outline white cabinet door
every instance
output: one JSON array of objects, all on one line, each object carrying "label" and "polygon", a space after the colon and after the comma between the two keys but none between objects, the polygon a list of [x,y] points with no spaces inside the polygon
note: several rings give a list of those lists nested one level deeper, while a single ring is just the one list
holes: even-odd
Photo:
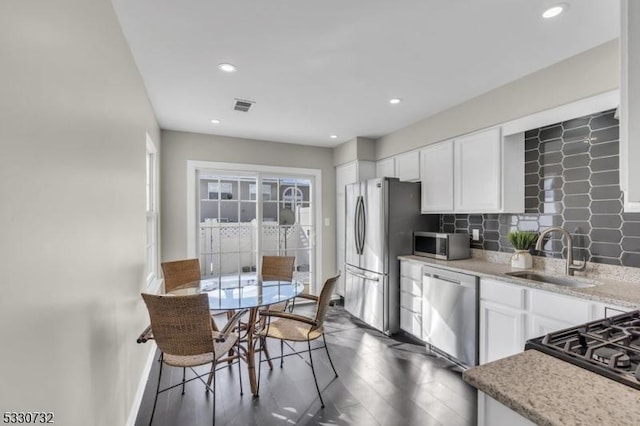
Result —
[{"label": "white cabinet door", "polygon": [[441,213],[452,212],[454,208],[454,185],[453,162],[454,157],[453,146],[453,141],[451,140],[428,146],[420,151],[420,169],[421,191],[421,209],[422,213]]},{"label": "white cabinet door", "polygon": [[477,426],[535,426],[535,424],[506,406],[492,398],[488,395],[478,390],[478,411]]},{"label": "white cabinet door", "polygon": [[629,312],[638,308],[632,307],[628,307],[602,303],[598,302],[591,302],[591,316],[590,320],[597,320],[614,316]]},{"label": "white cabinet door", "polygon": [[395,166],[396,176],[402,181],[416,181],[420,180],[420,155],[418,151],[414,151],[402,154],[395,157]]},{"label": "white cabinet door", "polygon": [[567,328],[578,325],[552,318],[531,314],[529,317],[530,328],[527,334],[527,340],[538,337]]},{"label": "white cabinet door", "polygon": [[501,176],[502,163],[501,158],[501,133],[499,127],[459,138],[454,141],[454,156],[455,196],[454,211],[459,212],[466,212],[479,213],[500,211],[502,207],[501,200],[502,187]]},{"label": "white cabinet door", "polygon": [[489,362],[524,351],[525,335],[525,323],[526,313],[489,302],[481,301],[480,306],[480,365]]},{"label": "white cabinet door", "polygon": [[637,78],[640,73],[640,2],[631,0],[621,0],[621,35],[620,39],[621,55],[620,68],[621,72],[620,79],[620,93],[621,97],[620,110],[620,187],[624,191],[625,211],[640,211],[640,168],[636,166],[640,161],[640,143],[637,143],[640,138],[640,83]]},{"label": "white cabinet door", "polygon": [[395,168],[395,158],[391,157],[386,159],[380,160],[376,162],[376,177],[396,177]]}]

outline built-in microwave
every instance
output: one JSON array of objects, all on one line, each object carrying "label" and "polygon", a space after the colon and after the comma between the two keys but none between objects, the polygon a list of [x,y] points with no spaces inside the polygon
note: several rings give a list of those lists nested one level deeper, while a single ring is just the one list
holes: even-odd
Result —
[{"label": "built-in microwave", "polygon": [[445,260],[450,260],[465,259],[470,257],[470,239],[468,233],[447,233],[425,232],[413,232],[413,254],[416,255]]}]

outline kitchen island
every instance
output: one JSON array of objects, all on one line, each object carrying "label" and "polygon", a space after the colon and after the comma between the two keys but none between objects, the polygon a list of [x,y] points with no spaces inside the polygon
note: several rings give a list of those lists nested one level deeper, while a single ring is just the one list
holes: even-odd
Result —
[{"label": "kitchen island", "polygon": [[[466,370],[462,376],[465,381],[490,397],[536,424],[546,426],[598,425],[632,426],[640,425],[640,391],[584,369],[534,350],[528,350],[518,354]],[[478,426],[489,425],[484,422],[483,413],[479,413]]]}]

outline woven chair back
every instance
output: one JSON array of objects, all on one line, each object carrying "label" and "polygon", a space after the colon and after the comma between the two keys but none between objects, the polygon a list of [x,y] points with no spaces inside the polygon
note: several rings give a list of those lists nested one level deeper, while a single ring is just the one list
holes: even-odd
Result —
[{"label": "woven chair back", "polygon": [[200,280],[201,278],[200,264],[199,259],[189,259],[166,262],[161,263],[164,277],[165,292],[168,292],[181,285]]},{"label": "woven chair back", "polygon": [[212,333],[208,294],[200,294],[184,296],[151,295],[143,293],[142,297],[148,309],[153,335],[157,345],[162,352],[173,355],[186,356],[204,354],[214,352],[214,342]]},{"label": "woven chair back", "polygon": [[337,281],[341,273],[338,273],[337,275],[326,280],[324,284],[318,299],[315,319],[317,324],[315,328],[317,329],[322,327],[324,323],[327,311],[330,301],[332,295]]},{"label": "woven chair back", "polygon": [[295,256],[262,256],[262,262],[261,275],[263,280],[291,280],[293,276],[293,272],[295,260]]}]

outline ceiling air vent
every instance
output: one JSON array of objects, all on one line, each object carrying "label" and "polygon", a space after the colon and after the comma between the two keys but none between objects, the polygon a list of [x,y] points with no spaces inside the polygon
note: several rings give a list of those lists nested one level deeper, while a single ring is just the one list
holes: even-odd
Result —
[{"label": "ceiling air vent", "polygon": [[237,99],[236,97],[233,108],[235,111],[248,112],[251,107],[255,102],[247,100]]}]

